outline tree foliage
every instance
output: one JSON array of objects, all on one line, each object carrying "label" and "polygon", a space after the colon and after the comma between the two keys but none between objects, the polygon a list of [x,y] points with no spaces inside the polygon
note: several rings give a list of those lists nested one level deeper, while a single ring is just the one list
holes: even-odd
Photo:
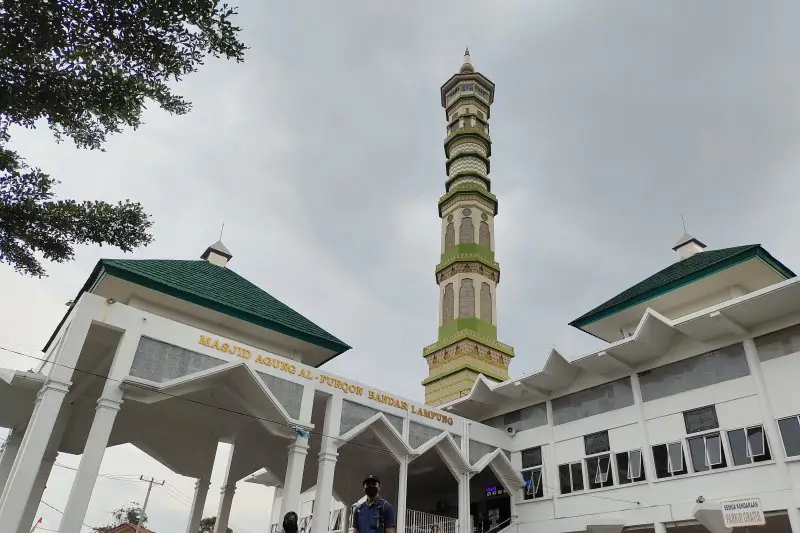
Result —
[{"label": "tree foliage", "polygon": [[[212,533],[210,532],[218,533],[214,529],[216,522],[216,516],[212,517],[207,517],[202,519],[200,523],[199,533]],[[226,528],[226,533],[233,533],[233,530],[229,527]]]},{"label": "tree foliage", "polygon": [[146,524],[148,519],[146,514],[144,514],[140,505],[132,501],[130,505],[121,507],[113,511],[112,515],[114,519],[114,523],[109,525],[93,528],[96,533],[105,533],[112,530],[122,524],[128,523],[136,526],[140,521],[143,526]]},{"label": "tree foliage", "polygon": [[0,0],[0,262],[10,263],[17,271],[40,277],[46,274],[36,255],[58,262],[72,260],[74,244],[88,243],[116,246],[126,251],[151,243],[151,221],[140,204],[127,200],[114,204],[97,201],[56,200],[53,188],[58,183],[8,147],[13,127],[33,128],[46,121],[58,141],[70,137],[79,148],[101,149],[108,135],[139,126],[148,100],[172,114],[189,113],[191,104],[172,92],[170,84],[197,70],[208,55],[242,61],[245,47],[237,38],[239,28],[230,23],[237,10],[216,0]]}]

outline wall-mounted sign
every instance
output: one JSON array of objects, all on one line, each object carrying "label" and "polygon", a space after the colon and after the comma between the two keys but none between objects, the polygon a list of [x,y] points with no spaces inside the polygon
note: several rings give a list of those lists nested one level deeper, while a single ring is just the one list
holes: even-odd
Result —
[{"label": "wall-mounted sign", "polygon": [[485,496],[498,496],[503,495],[506,493],[504,488],[501,486],[495,485],[485,487]]},{"label": "wall-mounted sign", "polygon": [[750,499],[746,499],[722,502],[721,507],[725,527],[729,528],[755,526],[765,525],[765,519],[760,499],[754,498]]},{"label": "wall-mounted sign", "polygon": [[362,386],[320,373],[318,369],[304,368],[300,367],[293,362],[271,355],[255,354],[248,348],[208,335],[201,335],[198,343],[206,348],[212,349],[244,359],[256,365],[260,365],[317,382],[328,387],[341,390],[346,394],[365,397],[372,401],[408,411],[414,416],[427,418],[448,425],[454,425],[454,418],[437,411],[411,404],[404,400],[392,397],[384,393],[374,390],[367,390]]}]

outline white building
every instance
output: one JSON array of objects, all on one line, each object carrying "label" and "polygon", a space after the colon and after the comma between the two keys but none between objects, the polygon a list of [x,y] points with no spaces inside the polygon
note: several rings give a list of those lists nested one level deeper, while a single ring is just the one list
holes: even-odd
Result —
[{"label": "white building", "polygon": [[[362,498],[362,477],[372,473],[382,479],[382,492],[398,508],[398,528],[402,533],[487,531],[620,533],[623,529],[678,533],[729,533],[724,518],[753,526],[765,515],[764,533],[800,533],[800,399],[796,390],[800,368],[800,279],[758,245],[710,250],[687,234],[676,244],[677,261],[579,318],[571,324],[609,343],[601,350],[574,359],[552,350],[540,372],[500,381],[480,374],[460,397],[432,408],[318,368],[350,347],[228,268],[231,253],[220,243],[210,246],[199,260],[101,260],[45,348],[45,359],[37,373],[0,369],[0,426],[13,429],[0,461],[0,533],[27,533],[58,452],[82,454],[59,533],[79,533],[106,447],[131,442],[178,473],[198,480],[185,532],[197,533],[217,445],[221,441],[233,444],[218,512],[217,530],[225,531],[237,483],[243,480],[277,486],[280,496],[270,517],[265,511],[265,528],[291,509],[299,512],[308,533],[343,531],[349,514],[341,511]],[[436,362],[460,382],[482,361],[479,351],[460,350]],[[452,339],[499,347],[477,329],[444,338],[433,353],[445,353]],[[459,316],[447,306],[453,320],[473,318],[459,300]],[[729,503],[748,499],[747,514]],[[452,258],[462,267],[475,257],[469,256]]]}]

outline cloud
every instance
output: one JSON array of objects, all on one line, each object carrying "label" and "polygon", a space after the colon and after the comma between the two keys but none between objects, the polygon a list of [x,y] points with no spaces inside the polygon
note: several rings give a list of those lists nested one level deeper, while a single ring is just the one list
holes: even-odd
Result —
[{"label": "cloud", "polygon": [[[78,198],[137,199],[154,215],[156,242],[135,258],[196,258],[225,228],[223,240],[235,255],[231,267],[355,347],[327,369],[418,400],[427,371],[420,349],[436,339],[438,305],[433,270],[439,258],[439,223],[435,202],[444,191],[444,117],[438,88],[458,68],[464,46],[469,44],[475,66],[498,85],[492,117],[492,186],[500,201],[496,252],[503,271],[497,299],[499,336],[517,348],[513,374],[537,370],[554,344],[571,357],[597,345],[597,341],[566,326],[570,320],[672,262],[683,213],[690,231],[714,249],[759,241],[790,267],[800,265],[794,234],[800,215],[789,200],[800,193],[796,176],[800,166],[800,74],[794,52],[800,44],[794,25],[800,6],[787,0],[755,5],[746,1],[592,3],[560,1],[487,3],[475,1],[377,3],[366,0],[272,4],[242,1],[239,20],[250,48],[242,65],[213,61],[177,86],[196,106],[190,115],[173,118],[153,108],[140,130],[113,137],[104,153],[77,151],[70,144],[54,145],[47,131],[15,133],[14,147],[63,182],[59,191]],[[99,258],[120,256],[119,251],[79,246],[75,263],[50,266],[48,279],[28,281],[1,267],[0,343],[38,351]],[[122,447],[108,450],[103,471],[163,476],[189,496],[193,482],[172,475],[142,453]],[[264,530],[268,490],[249,486],[237,492],[233,519],[252,532]],[[109,479],[95,493],[87,520],[101,521],[143,487]],[[153,525],[164,531],[182,528],[181,503],[164,494],[153,502]],[[71,477],[56,470],[45,501],[63,506]],[[2,352],[2,366],[28,367]],[[215,508],[216,488],[209,495],[209,512]]]}]

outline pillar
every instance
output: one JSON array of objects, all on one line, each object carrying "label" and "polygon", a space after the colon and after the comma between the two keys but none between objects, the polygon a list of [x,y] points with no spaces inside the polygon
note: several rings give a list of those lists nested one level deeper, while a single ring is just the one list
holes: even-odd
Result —
[{"label": "pillar", "polygon": [[396,513],[396,531],[400,533],[405,532],[406,522],[407,494],[408,470],[409,460],[408,456],[403,456],[399,464],[398,491]]},{"label": "pillar", "polygon": [[762,371],[760,361],[754,339],[749,338],[742,341],[749,369],[755,384],[765,430],[770,447],[770,451],[774,459],[780,475],[787,488],[792,488],[792,482],[786,462],[786,457],[777,421],[773,413],[771,403],[768,395],[766,383]]},{"label": "pillar", "polygon": [[12,467],[17,455],[22,439],[24,431],[20,431],[19,429],[12,429],[5,442],[2,455],[0,458],[0,494],[2,494],[5,484],[9,476]]},{"label": "pillar", "polygon": [[638,374],[635,372],[631,374],[631,386],[635,405],[637,409],[637,414],[643,438],[642,461],[647,482],[652,484],[657,477],[656,474],[654,464],[650,459],[652,456],[649,434],[643,408],[643,402]]},{"label": "pillar", "polygon": [[53,466],[57,456],[57,452],[51,452],[46,455],[41,464],[28,501],[25,508],[17,533],[29,533],[32,526],[36,518],[36,513],[40,505]]},{"label": "pillar", "polygon": [[791,505],[787,510],[787,514],[790,524],[792,533],[800,533],[800,512],[796,505]]},{"label": "pillar", "polygon": [[305,438],[297,436],[293,442],[287,447],[288,453],[288,457],[286,474],[283,486],[283,497],[280,514],[281,519],[287,512],[291,511],[298,512],[302,483],[303,474],[305,461],[309,446]]},{"label": "pillar", "polygon": [[187,526],[186,533],[197,533],[199,530],[208,491],[210,487],[210,483],[208,479],[198,479],[195,484],[195,488],[189,515],[189,520]]},{"label": "pillar", "polygon": [[103,458],[113,426],[116,417],[122,402],[102,397],[98,400],[94,418],[74,480],[59,528],[59,533],[80,533]]},{"label": "pillar", "polygon": [[220,501],[218,509],[216,521],[214,529],[215,533],[226,533],[229,521],[233,499],[236,488],[235,482],[226,485],[222,488]]},{"label": "pillar", "polygon": [[458,502],[459,506],[458,517],[458,527],[459,533],[472,533],[472,528],[470,510],[470,480],[471,476],[469,472],[460,472],[458,479]]},{"label": "pillar", "polygon": [[327,533],[329,529],[329,518],[333,497],[333,487],[335,471],[338,455],[338,446],[336,438],[340,432],[340,423],[343,400],[341,395],[332,395],[327,398],[319,457],[319,463],[314,502],[315,516],[312,520],[311,533]]},{"label": "pillar", "polygon": [[49,379],[39,391],[31,418],[0,499],[0,522],[7,531],[15,531],[19,528],[25,508],[32,490],[49,441],[54,429],[63,401],[71,384]]},{"label": "pillar", "polygon": [[654,533],[666,533],[666,527],[665,523],[661,522],[655,522],[654,525]]}]

